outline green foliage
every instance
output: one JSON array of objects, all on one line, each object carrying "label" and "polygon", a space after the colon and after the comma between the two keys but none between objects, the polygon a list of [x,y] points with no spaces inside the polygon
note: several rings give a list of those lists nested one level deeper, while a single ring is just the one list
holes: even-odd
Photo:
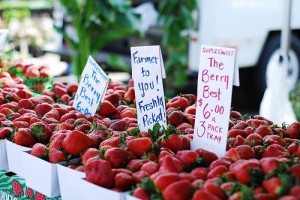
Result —
[{"label": "green foliage", "polygon": [[300,121],[300,82],[298,82],[296,87],[295,90],[290,93],[290,99],[292,103],[294,111],[296,115],[297,119],[297,121]]},{"label": "green foliage", "polygon": [[162,0],[160,4],[159,9],[160,18],[164,20],[163,27],[163,34],[162,45],[167,49],[168,53],[168,59],[165,65],[168,76],[168,80],[172,80],[172,85],[179,88],[185,86],[187,79],[187,58],[188,42],[188,38],[182,34],[184,30],[188,30],[194,27],[194,20],[192,14],[197,8],[197,1],[195,0],[173,1],[175,0]]},{"label": "green foliage", "polygon": [[58,29],[59,32],[63,34],[73,51],[72,60],[76,75],[79,77],[85,65],[88,56],[95,53],[103,48],[110,43],[127,37],[131,35],[139,30],[139,16],[133,13],[130,0],[60,0],[60,1],[67,11],[68,15],[72,17],[72,24],[77,34],[77,38],[71,38],[64,30]]}]

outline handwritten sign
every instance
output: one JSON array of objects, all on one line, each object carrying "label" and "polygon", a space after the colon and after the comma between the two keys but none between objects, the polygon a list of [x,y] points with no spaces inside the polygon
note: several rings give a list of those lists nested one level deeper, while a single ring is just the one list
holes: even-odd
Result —
[{"label": "handwritten sign", "polygon": [[81,76],[81,80],[74,100],[73,107],[78,111],[88,116],[92,116],[95,114],[100,102],[101,102],[103,96],[107,87],[109,79],[108,77],[98,64],[95,61],[90,55],[87,62],[87,63],[83,71]]},{"label": "handwritten sign", "polygon": [[166,77],[165,76],[165,71],[164,70],[160,47],[158,46],[144,46],[140,47],[132,47],[131,50],[132,75],[134,82],[135,93],[136,101],[137,115],[139,126],[142,131],[146,131],[153,128],[154,124],[159,123],[161,126],[166,127],[166,118],[165,103],[163,85],[162,78]]},{"label": "handwritten sign", "polygon": [[8,29],[0,29],[0,49],[2,49],[6,41],[8,34]]},{"label": "handwritten sign", "polygon": [[236,51],[236,49],[210,46],[202,46],[200,54],[200,62],[198,78],[197,104],[196,109],[196,115],[193,141],[192,142],[192,149],[202,148],[214,152],[220,157],[225,155],[227,139],[227,135],[230,113],[232,89],[234,74]]}]

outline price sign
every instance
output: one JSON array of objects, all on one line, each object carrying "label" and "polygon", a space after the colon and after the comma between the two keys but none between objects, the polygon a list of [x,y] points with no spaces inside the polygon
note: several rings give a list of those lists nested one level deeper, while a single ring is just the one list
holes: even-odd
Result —
[{"label": "price sign", "polygon": [[[227,135],[230,113],[233,80],[238,74],[234,73],[236,66],[235,62],[236,58],[236,49],[210,46],[202,46],[200,54],[200,62],[198,78],[197,103],[196,108],[196,115],[194,133],[194,137],[192,143],[192,149],[202,148],[213,152],[220,156],[224,156],[226,151]],[[234,82],[238,82],[238,80]]]},{"label": "price sign", "polygon": [[87,62],[87,63],[83,71],[81,76],[81,80],[76,93],[74,101],[73,106],[76,110],[84,114],[89,116],[93,116],[96,112],[99,105],[107,88],[109,78],[106,74],[90,55]]},{"label": "price sign", "polygon": [[153,128],[154,124],[159,123],[161,126],[166,127],[166,119],[165,102],[163,86],[162,78],[166,77],[165,76],[165,71],[164,70],[160,47],[158,46],[144,46],[140,47],[132,47],[131,50],[132,75],[134,82],[135,93],[136,101],[137,115],[139,126],[142,131],[146,131]]}]

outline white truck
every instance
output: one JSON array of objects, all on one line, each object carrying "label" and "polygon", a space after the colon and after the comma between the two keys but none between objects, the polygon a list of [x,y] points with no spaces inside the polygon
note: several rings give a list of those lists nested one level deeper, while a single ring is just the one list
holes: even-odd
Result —
[{"label": "white truck", "polygon": [[[198,28],[190,33],[189,58],[189,71],[198,72],[200,44],[203,44],[237,48],[238,52],[238,64],[240,68],[251,67],[255,67],[252,81],[253,90],[253,94],[258,102],[259,102],[266,87],[266,71],[272,60],[279,58],[275,54],[279,51],[280,43],[280,34],[283,23],[283,16],[285,0],[199,0]],[[292,0],[291,28],[292,30],[291,41],[291,49],[289,53],[290,64],[288,71],[288,81],[289,89],[293,89],[300,75],[300,0]]]}]

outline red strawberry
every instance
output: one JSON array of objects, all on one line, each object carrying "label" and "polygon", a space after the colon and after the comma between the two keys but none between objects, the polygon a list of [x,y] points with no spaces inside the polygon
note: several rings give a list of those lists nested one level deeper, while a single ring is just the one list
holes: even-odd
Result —
[{"label": "red strawberry", "polygon": [[167,111],[167,119],[168,123],[174,126],[177,126],[181,124],[182,122],[183,124],[184,116],[184,115],[182,111],[180,110],[178,110],[174,108],[169,108]]},{"label": "red strawberry", "polygon": [[[233,172],[236,179],[240,182],[244,184],[249,184],[251,180],[252,177],[252,179],[257,178],[261,178],[261,174],[259,173],[261,170],[260,171],[260,166],[258,161],[254,159],[250,159],[252,160],[242,160],[238,161],[230,168],[232,172]],[[249,176],[255,173],[253,172],[258,172],[255,174],[259,177]]]},{"label": "red strawberry", "polygon": [[134,184],[135,183],[134,180],[131,175],[124,173],[121,172],[121,173],[116,174],[114,178],[115,188],[120,189],[122,191],[126,191],[131,189],[131,188]]},{"label": "red strawberry", "polygon": [[211,170],[217,167],[218,166],[222,165],[228,168],[230,168],[228,167],[232,164],[232,160],[228,158],[224,157],[221,158],[214,161],[210,164],[209,169]]},{"label": "red strawberry", "polygon": [[261,125],[253,132],[256,133],[262,136],[263,137],[265,137],[267,135],[272,135],[273,133],[272,129],[267,125]]},{"label": "red strawberry", "polygon": [[204,159],[206,165],[209,165],[214,161],[218,159],[217,155],[215,153],[205,150],[201,148],[197,149],[196,151],[201,158]]},{"label": "red strawberry", "polygon": [[198,167],[194,169],[193,169],[190,173],[195,176],[199,179],[205,180],[207,179],[207,175],[209,171],[209,169],[204,167]]},{"label": "red strawberry", "polygon": [[231,138],[229,137],[234,137],[234,138],[239,135],[243,137],[244,138],[248,136],[248,133],[244,130],[236,129],[232,129],[228,131],[228,137]]},{"label": "red strawberry", "polygon": [[53,107],[53,106],[47,103],[44,103],[36,105],[35,109],[34,109],[37,115],[42,116],[46,113],[50,111]]},{"label": "red strawberry", "polygon": [[55,96],[60,97],[61,97],[65,94],[67,94],[67,89],[65,87],[57,86],[59,85],[55,86],[54,85],[53,91],[55,95]]},{"label": "red strawberry", "polygon": [[110,102],[115,106],[118,106],[119,102],[121,98],[121,96],[115,93],[111,94],[105,95],[104,99]]},{"label": "red strawberry", "polygon": [[290,125],[288,127],[286,131],[286,135],[291,138],[298,138],[299,140],[300,136],[300,122],[295,122]]},{"label": "red strawberry", "polygon": [[290,191],[289,194],[297,198],[298,199],[300,199],[300,187],[298,184],[297,186],[293,186]]},{"label": "red strawberry", "polygon": [[242,136],[239,135],[235,137],[233,143],[233,147],[236,147],[244,144],[245,140]]},{"label": "red strawberry", "polygon": [[179,135],[175,134],[169,134],[171,135],[166,135],[164,136],[162,141],[161,142],[161,146],[164,147],[168,148],[172,151],[176,153],[176,152],[181,150],[182,146],[182,139]]},{"label": "red strawberry", "polygon": [[128,169],[123,168],[120,168],[116,169],[112,169],[112,170],[114,174],[115,175],[119,173],[125,173],[129,175],[132,175],[133,174],[132,171],[131,171]]},{"label": "red strawberry", "polygon": [[201,189],[199,190],[197,190],[194,194],[193,196],[193,200],[204,200],[202,199],[209,200],[219,200],[219,198],[213,194],[205,190]]},{"label": "red strawberry", "polygon": [[184,111],[186,108],[187,107],[189,106],[189,102],[186,98],[179,96],[175,96],[177,97],[174,97],[167,102],[166,107],[168,108],[172,108],[170,107],[174,108],[179,109],[182,111]]},{"label": "red strawberry", "polygon": [[189,166],[195,164],[199,156],[197,152],[196,151],[186,150],[181,150],[176,153],[176,157],[182,162],[184,166]]},{"label": "red strawberry", "polygon": [[77,120],[77,117],[75,113],[68,113],[64,114],[62,117],[61,115],[60,122],[60,123],[65,122],[70,119],[73,119],[75,121],[76,118]]},{"label": "red strawberry", "polygon": [[186,180],[180,180],[182,181],[178,181],[171,184],[166,187],[163,192],[163,196],[165,200],[180,200],[191,199],[193,194],[193,189],[190,182]]},{"label": "red strawberry", "polygon": [[71,94],[77,91],[78,87],[78,83],[72,83],[68,85],[67,87],[67,91],[70,95]]},{"label": "red strawberry", "polygon": [[33,136],[35,136],[37,140],[42,142],[47,143],[49,140],[51,136],[51,128],[50,130],[49,126],[42,122],[35,122],[30,125],[31,132]]},{"label": "red strawberry", "polygon": [[128,89],[124,95],[124,100],[128,102],[134,102],[135,98],[135,92],[134,87],[132,87],[128,88]]},{"label": "red strawberry", "polygon": [[294,174],[297,179],[300,180],[300,164],[295,164],[291,166],[290,171],[293,175]]},{"label": "red strawberry", "polygon": [[88,181],[97,185],[105,187],[110,188],[113,186],[114,180],[113,171],[112,173],[111,165],[108,161],[97,158],[90,158],[85,167],[86,179]]},{"label": "red strawberry", "polygon": [[138,187],[133,191],[132,195],[137,198],[144,200],[150,200],[150,196],[143,188],[139,187]]},{"label": "red strawberry", "polygon": [[21,99],[18,103],[18,107],[20,108],[31,109],[35,106],[34,105],[32,101],[28,99]]},{"label": "red strawberry", "polygon": [[63,151],[56,149],[50,149],[48,156],[49,162],[52,163],[56,163],[64,161],[66,161],[67,158],[65,153]]},{"label": "red strawberry", "polygon": [[241,159],[250,159],[255,157],[255,153],[250,146],[246,145],[240,145],[227,151],[226,156],[233,160],[234,161]]},{"label": "red strawberry", "polygon": [[121,141],[120,137],[119,136],[115,137],[109,138],[105,140],[102,142],[101,141],[100,148],[101,146],[105,146],[107,145],[113,147],[118,147],[120,145]]},{"label": "red strawberry", "polygon": [[142,165],[141,169],[139,170],[144,171],[151,175],[155,173],[159,170],[159,167],[157,163],[153,161],[150,161]]},{"label": "red strawberry", "polygon": [[282,182],[280,178],[278,177],[275,177],[265,180],[262,182],[263,186],[267,192],[274,195],[278,195],[282,193]]},{"label": "red strawberry", "polygon": [[184,113],[193,114],[191,115],[196,115],[196,106],[195,105],[191,105],[187,107],[184,111]]},{"label": "red strawberry", "polygon": [[29,123],[24,121],[13,121],[13,126],[16,128],[28,128],[29,127]]},{"label": "red strawberry", "polygon": [[193,94],[181,94],[181,96],[187,99],[189,103],[189,105],[192,105],[196,103],[197,97]]},{"label": "red strawberry", "polygon": [[159,171],[162,172],[176,172],[178,173],[183,171],[182,166],[182,165],[181,161],[174,157],[168,156],[166,156],[164,157],[159,160],[160,162],[160,166]]},{"label": "red strawberry", "polygon": [[143,171],[139,171],[132,174],[132,176],[133,178],[136,183],[141,183],[144,179],[149,177],[150,176],[147,172]]},{"label": "red strawberry", "polygon": [[230,118],[232,118],[236,120],[242,120],[243,118],[243,116],[237,111],[231,111],[230,114]]},{"label": "red strawberry", "polygon": [[75,155],[79,155],[79,154],[84,152],[87,149],[92,146],[93,142],[88,136],[83,133],[84,132],[74,130],[69,133],[63,141],[62,143],[65,150],[69,153]]},{"label": "red strawberry", "polygon": [[127,129],[128,125],[126,121],[124,120],[119,120],[117,121],[112,123],[109,127],[111,129],[115,131],[125,131]]},{"label": "red strawberry", "polygon": [[224,173],[228,171],[228,168],[223,165],[219,165],[221,166],[218,166],[213,169],[207,174],[207,178],[209,179],[222,176]]},{"label": "red strawberry", "polygon": [[136,155],[138,156],[142,156],[145,153],[151,150],[152,146],[152,142],[150,138],[146,137],[140,137],[142,138],[137,138],[129,140],[127,143],[127,145],[128,149]]},{"label": "red strawberry", "polygon": [[231,128],[233,129],[239,129],[243,130],[249,125],[244,121],[240,121]]},{"label": "red strawberry", "polygon": [[277,135],[268,135],[264,137],[264,143],[269,145],[273,144],[277,144],[281,146],[285,146],[285,144],[281,137]]},{"label": "red strawberry", "polygon": [[13,130],[11,127],[1,127],[0,130],[0,139],[4,139],[8,137],[12,134]]},{"label": "red strawberry", "polygon": [[101,116],[110,116],[116,113],[117,111],[116,107],[113,104],[106,100],[104,100],[101,104],[100,106],[99,113]]},{"label": "red strawberry", "polygon": [[160,191],[164,191],[165,188],[172,183],[173,183],[180,180],[180,177],[178,173],[174,173],[168,172],[167,173],[163,173],[157,176],[154,180],[154,182],[156,186]]},{"label": "red strawberry", "polygon": [[23,189],[21,185],[18,181],[13,181],[12,186],[13,191],[13,195],[16,197],[23,195]]},{"label": "red strawberry", "polygon": [[245,144],[249,145],[250,146],[254,146],[262,144],[263,140],[262,136],[256,133],[253,133],[251,134],[246,137]]},{"label": "red strawberry", "polygon": [[111,166],[114,168],[118,168],[126,166],[128,162],[129,156],[128,152],[125,150],[121,148],[117,147],[113,147],[106,150],[104,156],[105,159],[110,162]]},{"label": "red strawberry", "polygon": [[47,154],[47,148],[44,144],[38,143],[37,143],[34,145],[33,146],[31,150],[31,155],[32,155],[39,158],[44,158]]},{"label": "red strawberry", "polygon": [[60,116],[58,111],[55,109],[53,109],[51,110],[44,115],[43,119],[46,118],[52,118],[58,120],[60,120]]},{"label": "red strawberry", "polygon": [[49,149],[54,149],[52,148],[61,150],[63,149],[63,145],[62,143],[64,139],[67,135],[66,133],[60,133],[62,134],[58,134],[53,140],[51,136],[52,141],[50,141]]},{"label": "red strawberry", "polygon": [[144,163],[148,162],[148,160],[140,159],[134,159],[130,161],[127,166],[128,169],[134,172],[139,171],[141,167]]},{"label": "red strawberry", "polygon": [[18,90],[16,93],[17,96],[22,100],[23,99],[27,99],[31,97],[32,97],[32,92],[26,89],[24,90]]},{"label": "red strawberry", "polygon": [[278,168],[278,166],[280,163],[277,158],[271,157],[266,157],[268,158],[264,158],[260,160],[260,163],[262,167],[262,169],[265,174],[270,173]]},{"label": "red strawberry", "polygon": [[98,149],[94,148],[91,148],[87,149],[81,157],[82,163],[84,166],[85,166],[88,160],[89,159],[93,157],[99,157],[100,153],[100,151]]},{"label": "red strawberry", "polygon": [[137,113],[136,108],[125,108],[120,114],[121,119],[128,118],[126,117],[132,118],[136,118]]},{"label": "red strawberry", "polygon": [[262,156],[265,157],[274,157],[285,156],[289,155],[289,152],[285,148],[280,145],[276,144],[271,144],[273,145],[268,146],[263,152]]},{"label": "red strawberry", "polygon": [[24,146],[29,147],[36,143],[36,139],[31,135],[31,133],[30,129],[26,128],[20,128],[15,134],[13,138],[13,142],[19,145],[20,145]]},{"label": "red strawberry", "polygon": [[213,194],[219,198],[221,200],[225,200],[226,198],[227,200],[226,195],[222,189],[214,183],[210,182],[206,182],[204,185],[203,190],[207,191],[212,194]]}]

